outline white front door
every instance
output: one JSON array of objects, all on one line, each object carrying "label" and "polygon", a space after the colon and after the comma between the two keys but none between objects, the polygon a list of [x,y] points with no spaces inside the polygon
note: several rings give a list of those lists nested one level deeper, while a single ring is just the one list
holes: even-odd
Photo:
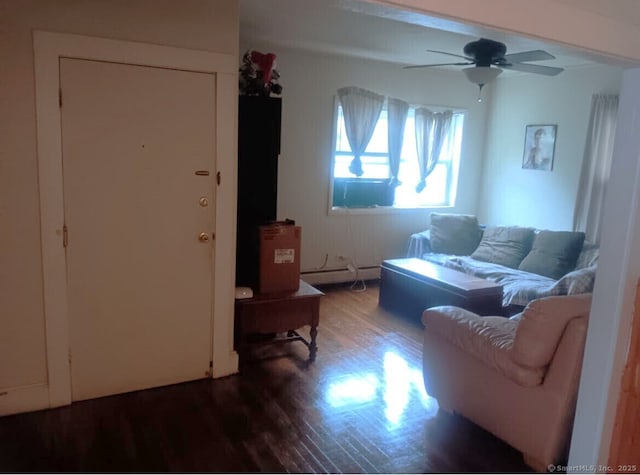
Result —
[{"label": "white front door", "polygon": [[215,106],[216,75],[124,64],[65,58],[60,60],[60,77],[63,101],[61,109],[65,224],[69,235],[66,250],[72,390],[73,401],[206,377],[211,361],[213,286],[212,232],[214,228]]}]

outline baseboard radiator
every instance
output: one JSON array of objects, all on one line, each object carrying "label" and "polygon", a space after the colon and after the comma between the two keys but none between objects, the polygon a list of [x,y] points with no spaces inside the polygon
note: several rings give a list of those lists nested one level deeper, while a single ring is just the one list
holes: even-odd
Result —
[{"label": "baseboard radiator", "polygon": [[341,269],[301,272],[301,278],[308,283],[312,285],[317,285],[339,283],[346,283],[353,282],[356,280],[374,280],[380,278],[380,266],[369,266],[367,267],[361,267],[354,272],[346,268]]}]

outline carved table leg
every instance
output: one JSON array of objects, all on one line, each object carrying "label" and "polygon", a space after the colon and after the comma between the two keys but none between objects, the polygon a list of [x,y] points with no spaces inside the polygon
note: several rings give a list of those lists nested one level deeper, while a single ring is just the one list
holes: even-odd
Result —
[{"label": "carved table leg", "polygon": [[310,333],[310,337],[311,337],[310,341],[309,350],[309,357],[310,361],[315,361],[317,352],[316,337],[318,332],[317,330],[317,326],[311,326]]}]

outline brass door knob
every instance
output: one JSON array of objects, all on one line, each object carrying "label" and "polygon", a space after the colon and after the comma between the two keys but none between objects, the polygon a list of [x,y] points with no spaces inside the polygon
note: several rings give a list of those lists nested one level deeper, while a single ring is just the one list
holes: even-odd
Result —
[{"label": "brass door knob", "polygon": [[207,233],[203,232],[201,233],[200,233],[198,237],[199,241],[203,242],[207,242],[209,241],[209,237]]}]

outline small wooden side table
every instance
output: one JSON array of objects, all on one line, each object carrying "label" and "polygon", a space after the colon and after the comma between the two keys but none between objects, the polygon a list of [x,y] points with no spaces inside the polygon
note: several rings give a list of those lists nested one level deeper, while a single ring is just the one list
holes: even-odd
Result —
[{"label": "small wooden side table", "polygon": [[[248,344],[247,335],[256,334],[286,333],[287,337],[270,340],[266,343],[271,343],[287,341],[302,341],[309,349],[309,361],[315,361],[317,350],[316,338],[319,321],[319,307],[320,299],[324,294],[300,279],[300,286],[298,291],[268,294],[256,294],[253,298],[235,300],[235,343],[240,356],[244,353]],[[295,330],[310,324],[310,341],[308,341]]]}]

